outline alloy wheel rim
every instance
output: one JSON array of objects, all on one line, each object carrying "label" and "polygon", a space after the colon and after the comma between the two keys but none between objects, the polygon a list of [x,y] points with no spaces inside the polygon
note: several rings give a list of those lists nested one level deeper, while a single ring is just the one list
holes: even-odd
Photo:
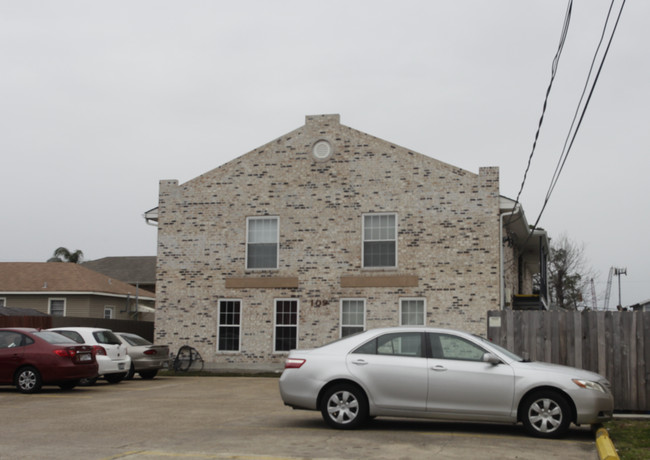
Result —
[{"label": "alloy wheel rim", "polygon": [[36,380],[35,375],[33,372],[29,371],[28,372],[24,372],[20,374],[19,379],[19,384],[22,389],[28,390],[32,389],[35,385]]},{"label": "alloy wheel rim", "polygon": [[563,414],[559,405],[551,399],[544,398],[536,401],[530,406],[528,413],[529,420],[534,428],[540,432],[545,433],[551,433],[559,428],[558,427],[562,424]]},{"label": "alloy wheel rim", "polygon": [[347,424],[352,422],[357,417],[359,410],[359,403],[353,394],[347,391],[340,391],[331,396],[328,402],[328,413],[331,419],[341,424]]}]

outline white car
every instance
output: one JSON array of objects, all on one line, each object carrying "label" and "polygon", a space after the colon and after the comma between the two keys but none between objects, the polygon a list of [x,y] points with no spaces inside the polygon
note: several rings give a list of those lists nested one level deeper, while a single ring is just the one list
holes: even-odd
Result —
[{"label": "white car", "polygon": [[425,418],[512,423],[521,422],[531,435],[541,437],[559,437],[566,433],[571,424],[593,424],[611,419],[614,406],[609,382],[601,375],[581,369],[538,362],[529,362],[482,338],[464,332],[442,329],[411,327],[372,329],[315,349],[290,351],[279,383],[280,391],[285,404],[294,408],[320,411],[325,422],[335,428],[355,428],[374,416],[420,417]]},{"label": "white car", "polygon": [[99,377],[102,377],[110,383],[118,383],[125,378],[131,366],[131,359],[127,353],[127,347],[123,345],[119,338],[109,329],[85,327],[61,327],[50,329],[71,339],[77,343],[91,345],[97,362],[99,367],[98,372],[98,377],[86,381],[87,384],[94,384]]}]

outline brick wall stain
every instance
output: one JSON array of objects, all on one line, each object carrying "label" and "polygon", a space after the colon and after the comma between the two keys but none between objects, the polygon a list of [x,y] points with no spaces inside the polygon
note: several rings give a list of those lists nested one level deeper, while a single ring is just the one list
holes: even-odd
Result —
[{"label": "brick wall stain", "polygon": [[[399,325],[399,298],[414,297],[426,299],[426,325],[457,328],[484,334],[487,312],[499,304],[499,176],[497,167],[481,168],[478,175],[403,148],[340,124],[338,115],[309,116],[304,126],[186,183],[169,180],[160,181],[159,207],[156,339],[175,350],[186,344],[196,347],[207,362],[239,364],[281,363],[285,354],[274,352],[274,299],[294,298],[299,301],[298,348],[314,347],[340,337],[340,300],[346,298],[366,298],[366,328]],[[362,213],[395,212],[398,219],[398,268],[393,270],[366,270],[362,268]],[[279,270],[246,271],[246,217],[279,216],[280,240]],[[218,300],[237,299],[242,301],[241,344],[239,352],[217,353]],[[341,275],[417,275],[419,286],[399,288],[341,288]],[[225,279],[232,277],[275,277],[298,277],[298,289],[225,289]],[[320,139],[329,141],[334,152],[326,162],[314,159],[311,147]]]}]

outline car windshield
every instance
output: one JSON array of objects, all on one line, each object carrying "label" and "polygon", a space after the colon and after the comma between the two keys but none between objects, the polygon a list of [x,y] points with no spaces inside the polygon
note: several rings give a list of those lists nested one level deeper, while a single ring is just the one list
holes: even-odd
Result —
[{"label": "car windshield", "polygon": [[50,331],[40,331],[32,333],[36,336],[50,343],[55,344],[75,344],[78,343],[69,338],[63,335],[56,332]]},{"label": "car windshield", "polygon": [[509,358],[516,361],[521,362],[525,360],[523,358],[508,350],[496,344],[481,337],[477,336],[474,336],[491,347],[496,349],[498,351],[505,355]]},{"label": "car windshield", "polygon": [[142,346],[151,345],[152,343],[145,339],[137,335],[133,334],[119,334],[129,345],[134,346]]}]

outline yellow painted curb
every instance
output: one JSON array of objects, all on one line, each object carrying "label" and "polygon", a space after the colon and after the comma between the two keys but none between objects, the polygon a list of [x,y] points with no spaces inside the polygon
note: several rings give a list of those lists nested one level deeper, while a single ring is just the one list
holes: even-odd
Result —
[{"label": "yellow painted curb", "polygon": [[601,425],[598,425],[596,431],[596,444],[600,460],[620,460],[613,443],[610,438],[607,430]]}]

